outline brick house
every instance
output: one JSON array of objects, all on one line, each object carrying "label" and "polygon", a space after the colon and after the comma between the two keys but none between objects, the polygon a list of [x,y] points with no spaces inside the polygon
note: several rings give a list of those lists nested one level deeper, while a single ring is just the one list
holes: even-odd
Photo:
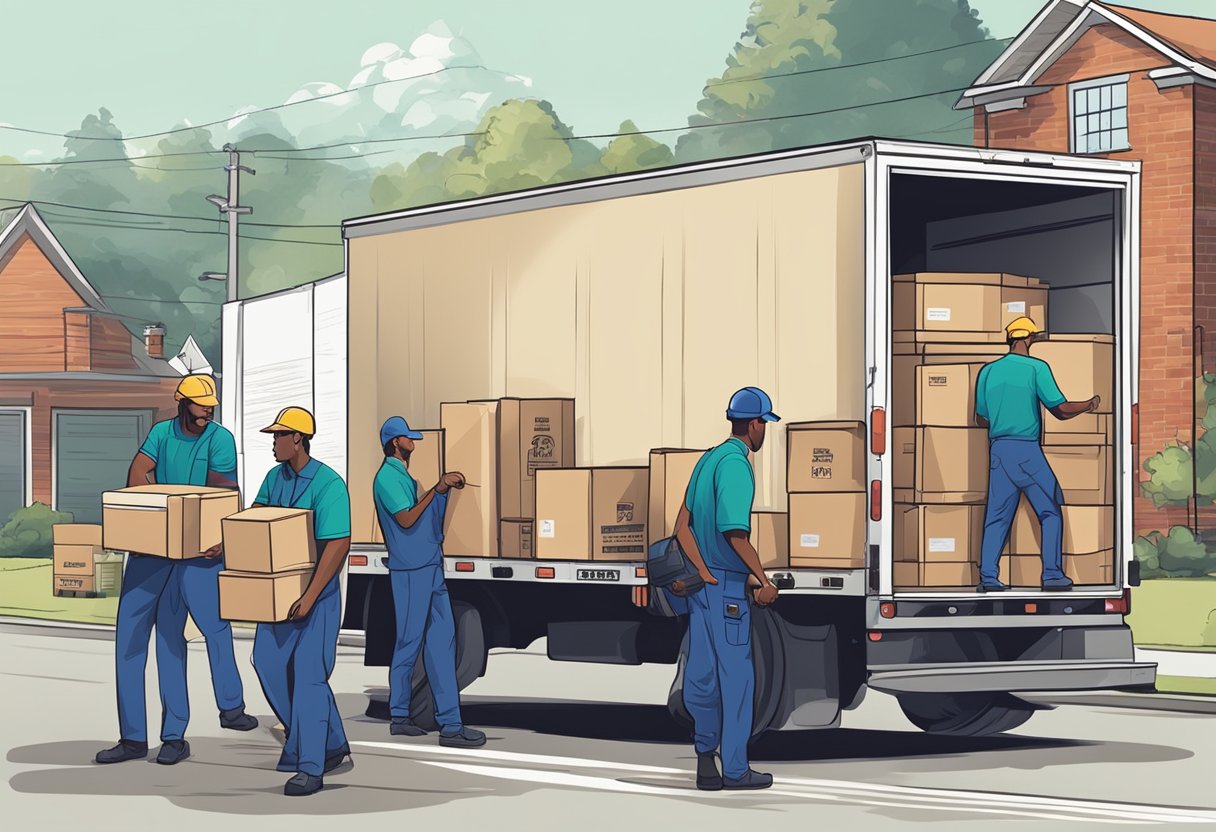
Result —
[{"label": "brick house", "polygon": [[[1194,386],[1202,343],[1211,370],[1216,335],[1216,20],[1162,14],[1086,0],[1056,0],[1048,4],[960,99],[957,108],[973,108],[976,146],[1084,154],[1142,162],[1139,418],[1139,455],[1143,461],[1172,442],[1190,443],[1194,429]],[[1147,500],[1137,499],[1136,524],[1138,531],[1189,522],[1186,508],[1169,508],[1163,518]]]},{"label": "brick house", "polygon": [[147,342],[136,339],[89,283],[32,205],[26,205],[0,234],[0,525],[18,508],[36,501],[73,513],[77,522],[100,522],[100,491],[125,485],[127,467],[153,421],[177,413],[172,395],[180,376],[163,359],[163,329],[152,327]]}]

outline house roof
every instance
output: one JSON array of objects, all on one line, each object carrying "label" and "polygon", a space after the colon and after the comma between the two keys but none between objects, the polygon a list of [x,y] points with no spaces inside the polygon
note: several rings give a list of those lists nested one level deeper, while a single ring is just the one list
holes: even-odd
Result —
[{"label": "house roof", "polygon": [[1108,9],[1132,22],[1137,26],[1154,34],[1187,56],[1210,67],[1216,68],[1216,20],[1196,17],[1160,13],[1116,5],[1103,4]]}]

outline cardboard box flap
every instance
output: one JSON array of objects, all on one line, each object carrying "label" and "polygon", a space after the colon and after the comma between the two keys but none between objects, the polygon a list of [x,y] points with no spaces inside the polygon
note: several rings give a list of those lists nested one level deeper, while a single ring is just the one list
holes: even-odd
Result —
[{"label": "cardboard box flap", "polygon": [[102,497],[103,506],[139,508],[165,509],[171,497],[191,497],[202,500],[229,496],[234,493],[231,489],[227,489],[174,485],[148,485],[103,492]]},{"label": "cardboard box flap", "polygon": [[98,524],[54,524],[52,533],[54,545],[89,545],[101,547],[102,543],[102,526]]},{"label": "cardboard box flap", "polygon": [[308,509],[281,507],[262,506],[247,509],[225,518],[225,522],[241,521],[262,522],[267,522],[284,519],[309,513]]},{"label": "cardboard box flap", "polygon": [[797,422],[788,424],[787,429],[791,431],[804,430],[831,430],[864,431],[866,426],[864,422],[856,421],[820,421],[818,422]]}]

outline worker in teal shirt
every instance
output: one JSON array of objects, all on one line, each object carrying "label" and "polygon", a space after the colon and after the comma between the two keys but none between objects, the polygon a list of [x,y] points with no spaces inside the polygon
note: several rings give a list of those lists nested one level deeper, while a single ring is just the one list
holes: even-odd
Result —
[{"label": "worker in teal shirt", "polygon": [[411,718],[412,676],[418,656],[421,651],[440,729],[439,745],[472,749],[486,744],[485,733],[463,725],[459,702],[459,688],[456,673],[456,629],[443,571],[443,524],[450,488],[464,488],[464,476],[458,472],[446,472],[435,486],[419,496],[418,484],[409,471],[409,461],[417,441],[423,441],[423,434],[412,430],[404,418],[396,416],[386,420],[379,435],[385,459],[374,480],[373,493],[378,520],[386,544],[396,619],[397,635],[390,673],[390,732],[394,735],[420,737],[427,732]]},{"label": "worker in teal shirt", "polygon": [[990,463],[987,504],[981,554],[979,591],[988,592],[1007,590],[1008,586],[999,580],[999,560],[1008,538],[1021,496],[1025,494],[1040,523],[1042,555],[1042,587],[1046,589],[1070,589],[1073,583],[1062,570],[1063,493],[1041,447],[1042,420],[1041,408],[1047,408],[1057,419],[1066,420],[1099,408],[1098,396],[1084,402],[1069,402],[1058,387],[1048,363],[1030,356],[1030,346],[1047,335],[1029,317],[1020,317],[1005,328],[1010,353],[982,368],[976,382],[976,423],[988,429],[990,444]]},{"label": "worker in teal shirt", "polygon": [[[158,678],[163,711],[158,762],[169,766],[189,757],[190,749],[184,735],[189,719],[186,667],[187,645],[184,630],[188,612],[205,637],[215,698],[222,728],[247,731],[257,727],[257,719],[245,713],[242,682],[235,661],[231,625],[219,617],[218,576],[223,564],[219,545],[202,557],[180,560],[130,553],[124,573],[116,625],[116,672],[121,742],[95,756],[98,763],[114,763],[147,757],[146,711],[144,681],[150,635],[155,624]],[[236,445],[232,434],[212,420],[218,403],[214,378],[199,374],[183,378],[174,394],[178,402],[178,417],[155,424],[130,466],[127,487],[151,483],[236,488]]]},{"label": "worker in teal shirt", "polygon": [[[763,570],[758,554],[750,541],[750,520],[755,489],[754,474],[747,453],[759,451],[764,443],[767,423],[779,421],[768,395],[755,386],[736,391],[725,413],[733,428],[727,441],[705,453],[694,469],[675,526],[676,539],[705,582],[705,589],[689,597],[688,651],[684,681],[684,702],[694,721],[698,789],[768,789],[774,778],[750,769],[748,748],[753,722],[754,669],[752,664],[749,580],[757,581],[756,603],[767,606],[776,600],[778,592]],[[715,754],[721,747],[722,771],[718,771]]]},{"label": "worker in teal shirt", "polygon": [[301,407],[288,407],[281,411],[273,424],[261,430],[274,435],[274,457],[279,464],[267,474],[253,505],[301,508],[311,510],[318,561],[304,594],[290,607],[286,621],[257,624],[252,660],[268,702],[285,729],[285,742],[277,770],[296,772],[283,789],[287,796],[311,795],[323,788],[323,775],[337,769],[351,752],[329,681],[335,665],[341,616],[340,575],[350,548],[351,527],[349,491],[340,476],[328,466],[310,457],[310,442],[317,429],[312,414]]}]

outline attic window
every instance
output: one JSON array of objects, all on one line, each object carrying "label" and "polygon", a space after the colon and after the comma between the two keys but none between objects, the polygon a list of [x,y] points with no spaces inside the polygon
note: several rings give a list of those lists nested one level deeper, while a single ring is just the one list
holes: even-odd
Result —
[{"label": "attic window", "polygon": [[1086,154],[1111,152],[1129,149],[1127,90],[1128,75],[1124,75],[1071,84],[1070,89],[1071,143],[1072,152]]}]

